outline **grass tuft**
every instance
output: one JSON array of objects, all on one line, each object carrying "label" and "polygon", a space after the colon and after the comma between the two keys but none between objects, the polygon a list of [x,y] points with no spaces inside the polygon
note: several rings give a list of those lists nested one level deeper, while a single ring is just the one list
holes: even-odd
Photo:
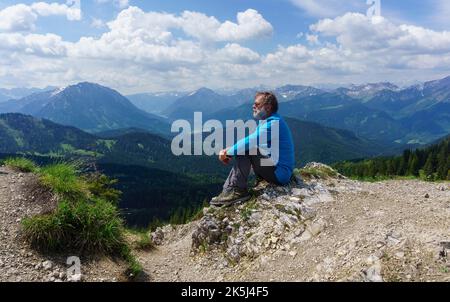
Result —
[{"label": "grass tuft", "polygon": [[155,248],[155,247],[150,237],[147,233],[141,233],[140,235],[139,233],[139,238],[134,244],[134,245],[137,250],[150,251],[154,250]]},{"label": "grass tuft", "polygon": [[72,201],[79,199],[83,199],[83,197],[88,197],[89,193],[87,183],[78,177],[78,168],[75,164],[67,163],[59,163],[44,167],[40,169],[40,178],[41,182],[44,186],[48,187],[55,193],[68,199]]},{"label": "grass tuft", "polygon": [[81,253],[100,253],[112,255],[119,255],[128,262],[130,276],[137,277],[143,269],[133,255],[125,237],[125,228],[117,207],[120,192],[109,187],[115,182],[104,176],[98,175],[94,177],[80,176],[78,163],[59,163],[39,168],[33,164],[41,182],[61,198],[56,209],[52,214],[36,216],[22,220],[23,229],[25,238],[37,249],[49,252],[55,252],[71,250]]},{"label": "grass tuft", "polygon": [[324,179],[332,177],[336,177],[338,174],[336,171],[328,167],[321,167],[319,168],[308,168],[296,169],[295,173],[299,174],[304,178],[310,179],[311,178],[319,178]]},{"label": "grass tuft", "polygon": [[4,164],[9,167],[16,171],[21,172],[27,173],[32,172],[37,172],[38,168],[33,161],[30,160],[25,158],[18,157],[16,158],[8,158],[4,160]]},{"label": "grass tuft", "polygon": [[66,249],[75,250],[82,252],[90,252],[113,253],[118,252],[125,243],[123,235],[123,223],[119,216],[116,208],[111,204],[106,201],[98,199],[87,201],[86,200],[75,203],[64,200],[59,203],[55,212],[49,215],[32,217],[24,220],[23,225],[25,235],[33,246],[46,251],[61,251]]}]

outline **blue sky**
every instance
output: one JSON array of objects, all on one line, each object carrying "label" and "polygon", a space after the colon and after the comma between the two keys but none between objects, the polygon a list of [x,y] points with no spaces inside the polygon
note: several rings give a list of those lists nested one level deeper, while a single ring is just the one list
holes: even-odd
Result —
[{"label": "blue sky", "polygon": [[98,82],[128,93],[180,89],[187,90],[205,86],[216,88],[234,87],[241,88],[262,84],[272,86],[287,84],[341,84],[365,82],[388,81],[404,84],[433,79],[450,74],[450,0],[406,1],[380,0],[381,16],[367,16],[367,0],[214,0],[168,0],[164,1],[144,0],[123,0],[19,1],[5,0],[0,2],[0,87],[66,85],[85,80]]}]

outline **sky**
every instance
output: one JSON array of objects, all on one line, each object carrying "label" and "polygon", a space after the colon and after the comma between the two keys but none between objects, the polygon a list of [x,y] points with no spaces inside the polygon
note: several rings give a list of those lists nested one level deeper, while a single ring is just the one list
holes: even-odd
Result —
[{"label": "sky", "polygon": [[218,88],[243,88],[263,85],[273,87],[287,84],[320,85],[341,85],[388,81],[404,86],[424,81],[450,76],[450,0],[239,0],[82,0],[24,1],[0,0],[0,88],[27,87],[65,86],[84,81],[94,82],[117,89],[123,93],[192,90],[202,87]]}]

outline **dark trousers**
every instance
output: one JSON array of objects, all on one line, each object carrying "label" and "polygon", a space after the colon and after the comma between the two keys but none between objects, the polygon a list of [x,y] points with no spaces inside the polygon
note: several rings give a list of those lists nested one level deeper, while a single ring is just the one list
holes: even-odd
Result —
[{"label": "dark trousers", "polygon": [[264,157],[261,155],[244,155],[240,156],[236,156],[234,159],[234,163],[230,173],[223,187],[223,191],[229,191],[234,188],[246,190],[248,189],[248,178],[250,173],[252,167],[256,176],[261,178],[271,183],[279,185],[278,181],[275,174],[276,166],[262,166],[261,161]]}]

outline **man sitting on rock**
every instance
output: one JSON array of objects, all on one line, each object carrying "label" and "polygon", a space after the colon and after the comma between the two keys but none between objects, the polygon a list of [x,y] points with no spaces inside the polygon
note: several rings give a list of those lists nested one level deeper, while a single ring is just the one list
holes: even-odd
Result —
[{"label": "man sitting on rock", "polygon": [[[260,92],[256,94],[253,109],[253,117],[258,121],[260,121],[258,126],[254,132],[238,142],[233,146],[221,151],[219,155],[219,160],[225,164],[229,163],[230,159],[234,157],[235,161],[230,173],[223,187],[222,193],[218,196],[213,198],[210,203],[215,206],[229,206],[235,203],[244,202],[250,199],[251,197],[248,191],[248,178],[252,167],[258,180],[265,180],[270,183],[278,185],[284,185],[289,183],[293,172],[295,160],[294,157],[294,146],[291,132],[288,126],[278,113],[278,102],[276,96],[270,92]],[[273,151],[275,150],[277,154],[274,156]]]}]

